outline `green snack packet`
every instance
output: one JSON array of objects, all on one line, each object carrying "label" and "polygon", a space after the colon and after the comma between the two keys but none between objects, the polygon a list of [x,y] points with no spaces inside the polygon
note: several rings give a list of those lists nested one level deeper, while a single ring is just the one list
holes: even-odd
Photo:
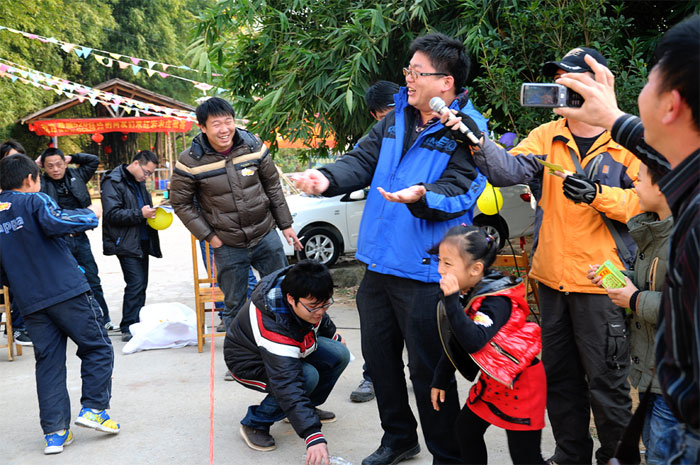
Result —
[{"label": "green snack packet", "polygon": [[597,276],[601,276],[602,278],[601,284],[605,289],[618,288],[624,287],[626,282],[623,274],[607,259],[598,269],[595,274]]}]

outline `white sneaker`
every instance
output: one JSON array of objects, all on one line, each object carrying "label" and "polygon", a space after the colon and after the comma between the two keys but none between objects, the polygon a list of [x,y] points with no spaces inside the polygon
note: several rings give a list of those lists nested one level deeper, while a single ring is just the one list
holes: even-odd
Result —
[{"label": "white sneaker", "polygon": [[118,332],[120,331],[120,327],[116,325],[111,321],[110,321],[105,324],[105,328],[107,331]]}]

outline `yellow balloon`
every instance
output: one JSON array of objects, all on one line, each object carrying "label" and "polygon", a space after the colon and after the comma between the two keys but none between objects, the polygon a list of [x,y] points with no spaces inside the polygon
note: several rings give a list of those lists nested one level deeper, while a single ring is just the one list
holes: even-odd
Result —
[{"label": "yellow balloon", "polygon": [[156,214],[155,218],[148,218],[147,221],[150,227],[156,230],[163,230],[168,228],[172,224],[173,218],[173,214],[160,207],[156,208]]},{"label": "yellow balloon", "polygon": [[499,188],[493,186],[488,182],[485,189],[477,200],[477,206],[481,213],[488,215],[495,215],[499,212],[503,205],[503,198]]}]

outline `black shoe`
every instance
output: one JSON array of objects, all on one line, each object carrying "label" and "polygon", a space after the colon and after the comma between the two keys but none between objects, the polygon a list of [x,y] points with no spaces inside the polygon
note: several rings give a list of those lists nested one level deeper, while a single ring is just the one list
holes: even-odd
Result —
[{"label": "black shoe", "polygon": [[221,332],[225,333],[226,331],[226,327],[224,322],[223,320],[216,326],[215,331],[216,332],[222,333]]},{"label": "black shoe", "polygon": [[13,335],[15,343],[24,346],[32,346],[33,344],[31,339],[28,334],[25,330],[14,330]]},{"label": "black shoe", "polygon": [[363,379],[357,388],[351,393],[350,398],[351,402],[365,402],[373,400],[375,398],[375,394],[372,382],[365,379]]},{"label": "black shoe", "polygon": [[132,335],[130,332],[123,332],[121,336],[121,338],[123,342],[127,342],[131,340],[133,336]]},{"label": "black shoe", "polygon": [[395,450],[382,445],[372,454],[364,459],[361,463],[361,465],[395,465],[400,462],[415,456],[420,453],[420,445],[416,444],[415,446],[402,451]]},{"label": "black shoe", "polygon": [[255,450],[262,451],[270,451],[276,449],[274,438],[267,431],[255,429],[245,425],[241,425],[240,430],[241,435],[249,447]]},{"label": "black shoe", "polygon": [[[321,423],[331,423],[336,421],[337,419],[336,415],[332,412],[319,409],[315,407],[314,410],[318,417]],[[286,417],[282,420],[286,423],[290,423],[289,417]]]}]

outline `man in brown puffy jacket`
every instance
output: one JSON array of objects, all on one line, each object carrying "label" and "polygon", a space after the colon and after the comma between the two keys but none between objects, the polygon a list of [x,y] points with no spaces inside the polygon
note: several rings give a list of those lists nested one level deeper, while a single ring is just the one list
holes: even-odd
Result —
[{"label": "man in brown puffy jacket", "polygon": [[293,221],[284,196],[276,168],[266,148],[258,137],[235,126],[235,111],[228,102],[214,96],[201,104],[195,109],[201,133],[194,138],[190,147],[181,153],[173,173],[171,185],[171,202],[177,215],[196,238],[210,242],[213,249],[218,282],[225,296],[224,322],[227,328],[245,302],[249,269],[251,265],[263,276],[286,266],[287,262],[280,239],[274,229],[279,227],[290,244],[300,251],[301,244],[291,226]]}]

